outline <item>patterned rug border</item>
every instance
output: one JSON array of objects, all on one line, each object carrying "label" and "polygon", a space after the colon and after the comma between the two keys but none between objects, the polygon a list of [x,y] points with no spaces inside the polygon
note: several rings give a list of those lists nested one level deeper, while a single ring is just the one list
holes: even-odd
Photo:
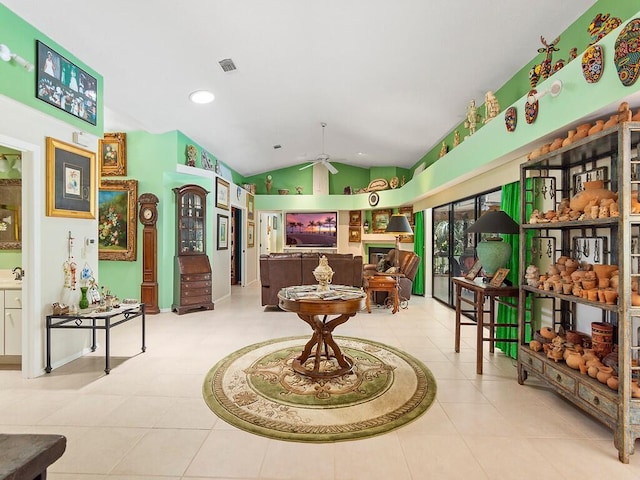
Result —
[{"label": "patterned rug border", "polygon": [[[283,423],[277,420],[268,420],[248,413],[242,410],[222,392],[220,388],[222,377],[231,363],[251,351],[271,344],[299,340],[304,344],[308,340],[308,336],[291,336],[268,340],[244,347],[223,358],[210,369],[205,378],[202,391],[204,400],[213,413],[231,425],[251,433],[270,438],[288,441],[315,443],[325,443],[358,439],[374,436],[389,432],[408,424],[424,414],[432,405],[437,393],[437,384],[434,376],[424,363],[407,353],[394,347],[372,340],[354,337],[336,336],[336,340],[343,340],[367,343],[390,351],[405,361],[415,372],[418,385],[410,401],[391,412],[367,420],[343,426],[339,425],[298,427],[296,431],[283,431]],[[413,403],[408,408],[406,404]],[[357,431],[353,429],[355,424]]]}]

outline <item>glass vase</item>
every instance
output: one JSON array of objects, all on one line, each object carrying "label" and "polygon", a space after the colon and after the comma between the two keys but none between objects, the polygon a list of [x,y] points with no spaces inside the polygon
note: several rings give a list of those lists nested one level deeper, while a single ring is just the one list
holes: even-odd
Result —
[{"label": "glass vase", "polygon": [[89,307],[89,301],[87,295],[88,287],[80,287],[81,295],[81,297],[78,304],[80,309],[85,309]]}]

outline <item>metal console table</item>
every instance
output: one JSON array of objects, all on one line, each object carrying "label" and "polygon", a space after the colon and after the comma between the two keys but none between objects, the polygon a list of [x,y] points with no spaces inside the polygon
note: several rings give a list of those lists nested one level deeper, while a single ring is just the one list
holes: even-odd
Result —
[{"label": "metal console table", "polygon": [[95,351],[97,347],[96,342],[96,330],[105,330],[105,373],[110,374],[110,329],[136,318],[141,317],[142,321],[142,344],[141,351],[146,352],[145,337],[145,303],[138,304],[122,305],[121,307],[105,312],[99,312],[87,310],[76,314],[50,315],[46,316],[46,373],[50,373],[52,369],[51,364],[51,329],[88,329],[92,330],[92,341],[91,352]]}]

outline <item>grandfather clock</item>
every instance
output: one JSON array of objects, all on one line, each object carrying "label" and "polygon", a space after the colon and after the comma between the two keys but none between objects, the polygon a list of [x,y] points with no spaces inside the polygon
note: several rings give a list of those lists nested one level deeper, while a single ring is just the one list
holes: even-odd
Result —
[{"label": "grandfather clock", "polygon": [[139,220],[144,226],[142,236],[142,273],[141,296],[141,302],[145,304],[146,313],[153,314],[160,312],[158,304],[157,261],[157,233],[156,224],[158,217],[157,205],[159,201],[158,197],[151,193],[143,193],[138,197],[139,209]]}]

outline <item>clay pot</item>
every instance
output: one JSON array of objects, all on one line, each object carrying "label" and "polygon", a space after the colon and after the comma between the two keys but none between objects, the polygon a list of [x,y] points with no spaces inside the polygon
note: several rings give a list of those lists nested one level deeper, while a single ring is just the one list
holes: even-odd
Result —
[{"label": "clay pot", "polygon": [[599,302],[602,303],[606,303],[605,293],[604,290],[600,289],[598,289],[597,292],[597,297]]},{"label": "clay pot", "polygon": [[542,343],[536,340],[531,340],[529,344],[531,350],[535,352],[539,352],[542,348]]},{"label": "clay pot", "polygon": [[640,388],[637,383],[636,381],[633,381],[631,385],[632,395],[633,398],[640,398]]},{"label": "clay pot", "polygon": [[587,362],[594,360],[598,360],[599,361],[592,348],[585,348],[584,350],[583,357],[586,363]]},{"label": "clay pot", "polygon": [[604,291],[605,299],[605,303],[611,305],[615,305],[617,302],[618,293],[616,290],[612,289],[607,289]]},{"label": "clay pot", "polygon": [[604,279],[609,279],[614,271],[618,270],[618,265],[612,265],[602,264],[604,265],[597,264],[593,264],[593,270],[596,274],[597,280]]},{"label": "clay pot", "polygon": [[590,290],[595,289],[597,282],[596,280],[591,280],[583,279],[581,282],[582,288],[586,290]]},{"label": "clay pot", "polygon": [[573,285],[572,283],[563,283],[562,286],[563,294],[568,295],[569,295],[572,293]]},{"label": "clay pot", "polygon": [[584,362],[580,364],[579,365],[579,370],[581,374],[586,375],[587,373],[588,368]]},{"label": "clay pot", "polygon": [[593,200],[599,200],[612,198],[613,199],[617,199],[616,193],[604,188],[604,181],[600,180],[584,182],[584,189],[576,194],[570,201],[570,208],[575,211],[584,211],[586,206]]},{"label": "clay pot", "polygon": [[588,133],[591,127],[592,126],[588,123],[577,126],[576,133],[573,138],[572,141],[573,142],[577,141],[588,136]]},{"label": "clay pot", "polygon": [[566,356],[565,360],[567,364],[570,368],[578,370],[580,368],[580,364],[584,364],[584,360],[582,358],[581,354],[575,351],[569,351],[569,352]]},{"label": "clay pot", "polygon": [[563,138],[556,138],[551,144],[549,148],[549,151],[554,151],[562,147],[562,144],[564,140]]},{"label": "clay pot", "polygon": [[589,366],[587,370],[587,374],[592,378],[596,378],[599,368],[595,366],[591,365],[593,366]]},{"label": "clay pot", "polygon": [[640,306],[640,294],[639,294],[636,292],[632,292],[631,296],[631,300],[632,306]]},{"label": "clay pot", "polygon": [[615,114],[610,116],[609,120],[608,120],[604,123],[603,128],[606,129],[614,126],[617,125],[618,121],[618,114]]},{"label": "clay pot", "polygon": [[589,129],[588,134],[588,135],[592,135],[601,131],[604,127],[604,120],[597,120],[595,124]]},{"label": "clay pot", "polygon": [[613,375],[607,379],[607,386],[613,390],[618,390],[619,381],[617,376]]},{"label": "clay pot", "polygon": [[540,335],[544,338],[549,340],[554,338],[557,336],[555,331],[550,327],[546,326],[548,327],[541,327],[540,331]]},{"label": "clay pot", "polygon": [[609,288],[610,284],[610,279],[606,278],[603,278],[598,280],[598,288],[603,289]]},{"label": "clay pot", "polygon": [[619,277],[617,273],[613,273],[610,279],[610,287],[613,289],[617,290],[619,285]]},{"label": "clay pot", "polygon": [[[569,130],[567,133],[568,137],[563,140],[562,146],[564,147],[570,145],[573,141],[573,137],[575,136],[576,132],[576,130]],[[617,120],[617,116],[616,114],[616,118]]]},{"label": "clay pot", "polygon": [[613,375],[613,368],[606,366],[602,365],[604,366],[599,367],[596,376],[597,380],[601,383],[606,384],[608,379]]},{"label": "clay pot", "polygon": [[567,330],[565,333],[566,341],[575,345],[582,345],[582,339],[584,335],[583,333],[573,330]]}]

